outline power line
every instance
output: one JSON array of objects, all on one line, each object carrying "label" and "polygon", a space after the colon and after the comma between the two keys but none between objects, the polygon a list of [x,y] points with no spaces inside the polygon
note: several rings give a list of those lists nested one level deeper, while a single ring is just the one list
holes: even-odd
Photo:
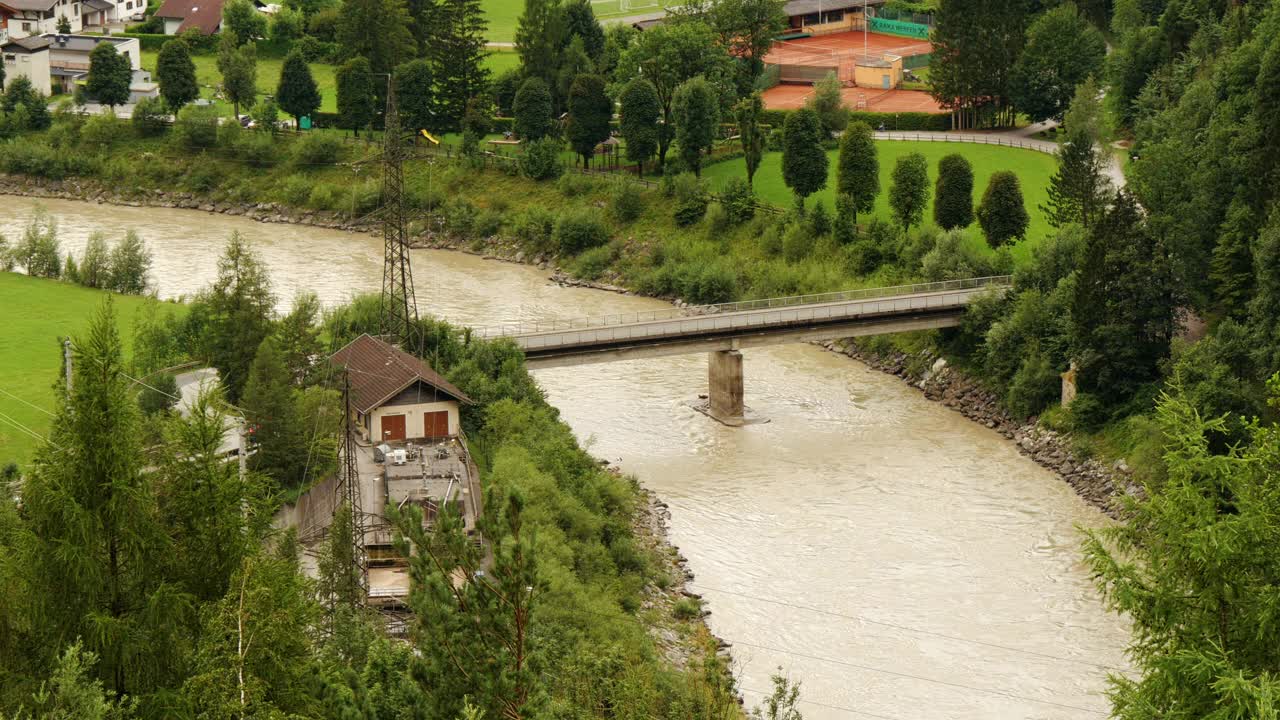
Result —
[{"label": "power line", "polygon": [[949,640],[974,644],[1016,653],[1024,654],[1060,662],[1072,663],[1106,670],[1117,671],[1122,669],[1113,666],[1060,656],[968,638],[872,619],[861,615],[851,615],[809,606],[796,604],[703,585],[694,582],[699,589],[820,614],[852,621],[856,621]]},{"label": "power line", "polygon": [[44,408],[27,401],[1,388],[0,387],[0,392],[32,408],[52,417],[56,417],[56,414]]},{"label": "power line", "polygon": [[28,427],[0,411],[0,420],[4,421],[8,424],[43,442],[49,442],[48,438],[45,437],[32,430]]},{"label": "power line", "polygon": [[1099,715],[1106,715],[1107,713],[1084,707],[1024,696],[993,688],[985,688],[897,671],[880,668],[814,655],[764,645],[760,645],[738,640],[730,640],[731,643],[762,650],[776,652],[865,671],[977,692],[986,693],[1024,702],[1028,702],[1081,711]]},{"label": "power line", "polygon": [[129,375],[121,370],[120,374],[124,377],[132,381],[145,387],[168,397],[176,401],[181,400],[181,397],[155,387]]}]

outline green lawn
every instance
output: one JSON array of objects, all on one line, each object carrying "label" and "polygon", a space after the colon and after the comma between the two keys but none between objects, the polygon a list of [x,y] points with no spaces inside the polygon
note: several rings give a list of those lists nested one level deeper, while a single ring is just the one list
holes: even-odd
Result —
[{"label": "green lawn", "polygon": [[[58,281],[32,278],[12,272],[0,272],[0,307],[11,309],[0,337],[0,422],[0,465],[13,461],[23,464],[29,461],[38,442],[27,433],[13,427],[4,415],[41,435],[47,435],[52,417],[30,405],[50,411],[55,410],[55,388],[63,355],[57,338],[69,335],[74,338],[85,331],[91,318],[109,294]],[[126,349],[131,344],[133,319],[146,301],[137,296],[113,296]]]},{"label": "green lawn", "polygon": [[[1013,170],[1020,178],[1026,207],[1032,219],[1027,238],[1037,241],[1049,232],[1050,227],[1039,206],[1047,202],[1048,181],[1056,169],[1055,159],[1048,154],[1015,148],[963,143],[880,141],[875,143],[879,156],[881,179],[881,192],[877,199],[875,214],[886,219],[890,218],[888,199],[892,171],[898,159],[911,152],[919,152],[927,158],[930,166],[930,191],[935,180],[938,160],[947,154],[961,153],[973,164],[975,176],[974,202],[977,206],[992,174],[1000,170]],[[781,171],[781,153],[771,152],[766,154],[754,182],[756,192],[763,199],[774,204],[787,207],[794,205],[794,196],[783,182]],[[731,177],[745,177],[745,164],[740,158],[717,163],[705,169],[703,174],[710,180],[713,188],[718,189]],[[817,198],[833,211],[837,153],[831,150],[828,186],[808,200],[811,207]],[[932,223],[932,197],[925,222]]]},{"label": "green lawn", "polygon": [[[490,42],[513,42],[517,21],[524,8],[524,0],[482,0],[481,4],[489,22],[487,38]],[[665,7],[682,4],[684,0],[592,0],[592,8],[597,18],[623,17],[653,13]]]}]

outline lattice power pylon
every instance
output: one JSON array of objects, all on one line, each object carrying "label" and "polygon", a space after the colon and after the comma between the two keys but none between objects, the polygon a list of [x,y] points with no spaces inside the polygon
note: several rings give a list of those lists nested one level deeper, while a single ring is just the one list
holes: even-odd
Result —
[{"label": "lattice power pylon", "polygon": [[382,333],[411,353],[419,352],[416,332],[418,315],[410,259],[406,216],[404,204],[403,179],[404,137],[402,137],[393,82],[388,79],[384,140],[383,164],[382,205],[381,211],[384,240],[384,274],[382,292]]},{"label": "lattice power pylon", "polygon": [[338,475],[337,499],[339,506],[345,502],[351,515],[351,535],[352,549],[360,585],[359,597],[367,599],[369,590],[368,575],[368,556],[366,546],[364,514],[360,481],[357,465],[355,434],[355,418],[352,410],[349,371],[344,371],[342,400],[343,404],[343,433],[338,444]]}]

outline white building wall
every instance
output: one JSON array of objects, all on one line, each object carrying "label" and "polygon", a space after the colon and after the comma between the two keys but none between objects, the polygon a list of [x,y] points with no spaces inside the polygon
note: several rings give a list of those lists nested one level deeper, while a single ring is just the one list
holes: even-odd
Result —
[{"label": "white building wall", "polygon": [[372,440],[379,441],[383,438],[381,422],[383,417],[389,415],[405,415],[406,439],[423,438],[425,427],[424,415],[433,412],[448,411],[448,431],[451,436],[459,434],[460,425],[459,406],[456,401],[442,401],[438,402],[406,405],[389,405],[374,409],[371,414],[371,424]]},{"label": "white building wall", "polygon": [[182,19],[176,19],[166,18],[163,20],[164,26],[164,34],[169,35],[176,35],[183,21]]},{"label": "white building wall", "polygon": [[49,52],[37,52],[35,53],[4,53],[3,58],[5,69],[5,78],[4,83],[6,90],[16,77],[25,77],[31,80],[33,87],[46,95],[50,95],[52,89],[50,71]]}]

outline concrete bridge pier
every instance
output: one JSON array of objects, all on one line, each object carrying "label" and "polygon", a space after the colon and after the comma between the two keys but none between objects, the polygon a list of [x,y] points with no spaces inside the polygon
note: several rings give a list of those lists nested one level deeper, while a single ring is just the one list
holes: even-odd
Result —
[{"label": "concrete bridge pier", "polygon": [[734,350],[713,351],[709,355],[709,400],[707,414],[726,425],[737,427],[747,423],[744,393],[743,358],[740,351]]}]

